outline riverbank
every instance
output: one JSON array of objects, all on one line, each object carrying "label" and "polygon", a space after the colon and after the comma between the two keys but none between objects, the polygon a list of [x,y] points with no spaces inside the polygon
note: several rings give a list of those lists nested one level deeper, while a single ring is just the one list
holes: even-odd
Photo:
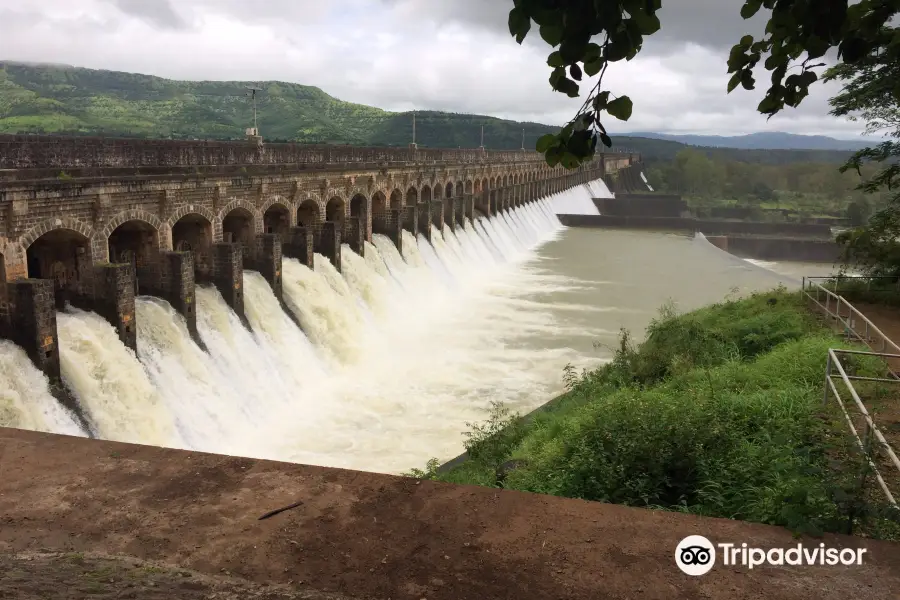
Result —
[{"label": "riverbank", "polygon": [[[827,348],[848,347],[807,310],[798,296],[782,290],[735,301],[728,301],[679,316],[666,309],[649,327],[646,342],[637,347],[625,336],[612,363],[593,371],[565,373],[568,392],[552,408],[524,422],[498,410],[488,423],[474,427],[466,444],[470,460],[447,471],[420,473],[423,477],[457,483],[466,483],[780,525],[799,532],[852,531],[889,539],[900,539],[899,524],[879,517],[858,517],[858,503],[881,510],[878,496],[857,489],[860,458],[853,450],[847,428],[836,405],[821,406]],[[853,364],[857,376],[878,376],[885,365],[868,357]]]}]

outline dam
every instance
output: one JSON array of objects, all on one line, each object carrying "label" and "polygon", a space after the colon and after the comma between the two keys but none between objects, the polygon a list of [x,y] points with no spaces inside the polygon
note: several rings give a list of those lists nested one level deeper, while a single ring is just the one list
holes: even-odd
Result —
[{"label": "dam", "polygon": [[669,294],[686,308],[719,300],[733,288],[764,289],[777,284],[778,276],[725,258],[687,237],[634,232],[564,230],[556,214],[597,213],[591,198],[609,196],[609,174],[639,167],[639,155],[606,154],[574,172],[548,168],[538,153],[406,148],[361,148],[225,142],[0,136],[0,182],[3,332],[0,357],[0,426],[318,465],[397,473],[433,457],[450,458],[460,452],[467,423],[482,420],[495,400],[525,413],[561,392],[563,366],[589,367],[606,360],[622,326],[639,333]]}]

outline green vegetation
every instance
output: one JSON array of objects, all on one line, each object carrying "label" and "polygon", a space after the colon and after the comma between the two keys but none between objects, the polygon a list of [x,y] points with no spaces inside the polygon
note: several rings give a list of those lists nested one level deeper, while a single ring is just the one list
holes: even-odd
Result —
[{"label": "green vegetation", "polygon": [[[200,82],[176,81],[139,74],[43,65],[39,66],[0,62],[0,133],[102,134],[120,136],[219,139],[243,139],[247,127],[252,125],[252,108],[246,87],[252,82]],[[258,99],[258,120],[260,129],[266,139],[365,145],[406,145],[412,140],[412,118],[410,113],[394,113],[368,106],[339,101],[315,87],[279,82],[254,83],[263,90]],[[514,122],[483,116],[423,111],[416,113],[416,138],[419,145],[434,147],[478,147],[484,125],[485,144],[492,148],[517,149],[521,147],[523,128],[526,135],[525,143],[531,148],[539,136],[554,129],[547,125]]]},{"label": "green vegetation", "polygon": [[[783,290],[722,303],[679,316],[668,306],[649,327],[646,342],[636,347],[625,333],[613,361],[597,370],[577,374],[570,369],[565,373],[568,392],[548,408],[525,420],[496,408],[488,423],[473,428],[466,443],[469,461],[442,473],[434,462],[411,475],[453,482],[493,486],[628,505],[775,524],[810,533],[853,530],[880,537],[900,538],[900,525],[888,519],[871,484],[859,489],[861,457],[849,444],[849,435],[834,403],[823,408],[822,395],[827,349],[843,345],[804,308],[797,295]],[[858,375],[880,375],[885,365],[865,356],[852,365]]]},{"label": "green vegetation", "polygon": [[[790,164],[762,164],[735,160],[696,149],[681,150],[671,161],[650,162],[645,170],[648,180],[656,191],[679,194],[685,197],[692,208],[705,208],[731,206],[755,208],[760,211],[777,209],[794,211],[802,216],[845,218],[853,225],[861,225],[867,222],[874,209],[885,205],[888,200],[886,193],[867,194],[858,189],[859,177],[856,173],[840,172],[834,164],[821,162],[797,162]],[[865,166],[862,173],[864,177],[871,177],[875,172],[874,168]],[[757,219],[764,219],[761,211]]]}]

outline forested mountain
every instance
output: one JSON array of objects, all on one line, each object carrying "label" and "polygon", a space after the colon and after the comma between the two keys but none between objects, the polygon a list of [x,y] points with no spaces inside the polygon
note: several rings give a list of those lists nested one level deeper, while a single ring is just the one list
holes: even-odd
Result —
[{"label": "forested mountain", "polygon": [[863,140],[845,140],[819,135],[802,135],[783,132],[759,132],[745,135],[735,136],[702,135],[684,134],[669,134],[646,132],[635,132],[628,135],[639,137],[667,140],[695,146],[759,150],[823,150],[854,151],[875,144],[877,140],[871,142]]},{"label": "forested mountain", "polygon": [[[177,81],[147,75],[80,68],[63,65],[40,65],[0,61],[0,133],[46,133],[201,139],[242,139],[246,128],[252,125],[252,111],[247,86],[263,88],[258,99],[258,124],[264,139],[367,145],[406,145],[412,140],[412,114],[391,112],[373,107],[341,101],[315,87],[283,82],[249,82]],[[520,149],[524,128],[526,148],[533,148],[538,137],[558,130],[558,125],[516,122],[487,116],[429,111],[416,111],[416,141],[422,147],[478,147],[483,125],[485,147],[496,149]],[[841,162],[847,157],[847,152],[743,150],[724,148],[701,148],[705,153],[733,160],[775,164],[797,162]],[[648,162],[671,161],[685,145],[676,141],[613,135],[614,148],[641,152]]]}]

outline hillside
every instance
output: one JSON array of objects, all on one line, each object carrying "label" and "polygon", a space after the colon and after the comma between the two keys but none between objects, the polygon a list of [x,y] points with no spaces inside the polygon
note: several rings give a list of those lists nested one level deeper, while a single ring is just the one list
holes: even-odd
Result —
[{"label": "hillside", "polygon": [[[412,138],[412,113],[398,113],[338,100],[316,87],[282,82],[250,82],[178,81],[140,74],[79,68],[62,65],[40,65],[0,61],[0,133],[90,134],[115,136],[214,139],[242,139],[245,128],[252,124],[252,108],[246,87],[253,85],[262,89],[258,101],[258,123],[264,139],[271,140],[368,145],[406,145]],[[518,122],[486,116],[429,111],[416,111],[416,142],[423,147],[478,147],[483,125],[485,146],[494,149],[520,149],[524,130],[526,147],[533,148],[538,136],[559,130],[557,125]],[[842,162],[847,152],[809,151],[751,151],[722,148],[704,148],[711,154],[749,162],[782,163],[815,161]],[[672,140],[643,138],[624,135],[613,137],[614,148],[640,151],[649,162],[670,160],[686,145]]]},{"label": "hillside", "polygon": [[861,149],[872,143],[861,140],[844,140],[821,135],[802,135],[783,132],[759,132],[745,135],[735,136],[702,135],[684,134],[669,134],[646,132],[634,132],[627,135],[638,137],[672,141],[688,145],[708,147],[759,150],[816,150],[839,151],[853,151]]}]

